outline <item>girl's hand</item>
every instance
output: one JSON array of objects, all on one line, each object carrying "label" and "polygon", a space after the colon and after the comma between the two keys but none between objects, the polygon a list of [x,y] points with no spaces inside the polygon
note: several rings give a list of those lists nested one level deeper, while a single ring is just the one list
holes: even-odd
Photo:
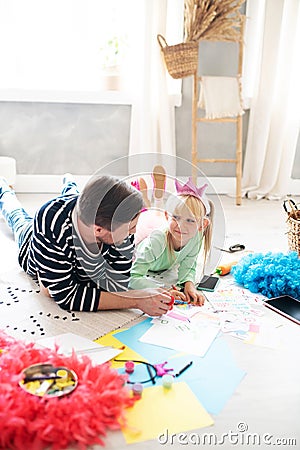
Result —
[{"label": "girl's hand", "polygon": [[189,281],[185,283],[184,292],[186,296],[186,298],[188,302],[198,306],[203,306],[204,302],[205,302],[205,298],[201,291],[197,290],[194,285],[191,281]]},{"label": "girl's hand", "polygon": [[173,288],[168,289],[168,291],[174,298],[174,300],[181,300],[187,302],[189,302],[188,301],[185,294],[177,289],[172,287]]}]

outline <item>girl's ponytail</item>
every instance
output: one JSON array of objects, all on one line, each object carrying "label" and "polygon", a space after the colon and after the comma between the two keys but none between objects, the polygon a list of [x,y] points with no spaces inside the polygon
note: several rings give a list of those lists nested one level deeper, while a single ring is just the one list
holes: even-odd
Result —
[{"label": "girl's ponytail", "polygon": [[208,200],[210,207],[210,211],[209,215],[205,216],[210,220],[208,224],[205,228],[203,232],[204,240],[204,267],[205,265],[211,249],[212,238],[213,230],[214,210],[214,205],[212,201]]}]

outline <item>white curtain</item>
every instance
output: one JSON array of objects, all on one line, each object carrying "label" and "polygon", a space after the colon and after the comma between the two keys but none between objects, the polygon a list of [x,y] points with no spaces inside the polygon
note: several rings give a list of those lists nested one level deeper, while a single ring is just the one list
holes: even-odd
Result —
[{"label": "white curtain", "polygon": [[[181,42],[183,37],[183,0],[143,0],[145,8],[144,13],[144,36],[140,37],[143,41],[142,50],[136,62],[140,77],[139,83],[136,87],[134,102],[132,106],[129,150],[129,172],[131,174],[147,170],[151,171],[152,167],[147,166],[147,158],[142,156],[148,153],[156,154],[152,162],[158,164],[164,164],[169,174],[175,173],[175,158],[176,154],[175,141],[175,125],[174,96],[170,95],[170,85],[157,40],[157,34],[161,34],[167,38],[167,32],[170,39],[176,40],[172,44]],[[171,9],[173,19],[173,28],[168,32],[168,18]],[[164,154],[171,157],[164,159]],[[133,154],[135,158],[130,158]]]},{"label": "white curtain", "polygon": [[[245,43],[245,69],[246,77],[244,89],[244,95],[252,96],[243,177],[243,193],[250,198],[262,198],[277,199],[289,194],[289,188],[299,132],[300,112],[300,0],[247,0],[247,15]],[[251,77],[247,78],[252,71],[252,83],[251,87]]]}]

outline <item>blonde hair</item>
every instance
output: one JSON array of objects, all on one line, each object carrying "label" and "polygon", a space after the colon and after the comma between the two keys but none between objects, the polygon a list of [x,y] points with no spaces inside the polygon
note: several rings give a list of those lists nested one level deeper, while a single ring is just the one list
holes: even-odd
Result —
[{"label": "blonde hair", "polygon": [[[208,200],[210,207],[210,213],[206,215],[206,210],[204,205],[201,200],[191,195],[178,195],[177,197],[173,197],[171,201],[168,201],[168,212],[180,212],[186,207],[199,223],[205,218],[209,219],[206,227],[202,230],[204,241],[204,266],[210,252],[212,239],[213,228],[214,206],[212,202]],[[167,246],[170,253],[175,257],[174,253],[174,249],[172,243],[171,234],[168,229],[166,237],[167,241]]]}]

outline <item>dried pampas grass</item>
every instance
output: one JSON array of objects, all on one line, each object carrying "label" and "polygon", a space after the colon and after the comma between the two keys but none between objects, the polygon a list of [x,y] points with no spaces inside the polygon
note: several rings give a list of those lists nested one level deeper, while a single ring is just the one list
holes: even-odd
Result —
[{"label": "dried pampas grass", "polygon": [[238,41],[241,37],[240,30],[244,16],[240,10],[245,0],[185,0],[184,6],[185,24],[185,41],[214,40],[219,40]]}]

